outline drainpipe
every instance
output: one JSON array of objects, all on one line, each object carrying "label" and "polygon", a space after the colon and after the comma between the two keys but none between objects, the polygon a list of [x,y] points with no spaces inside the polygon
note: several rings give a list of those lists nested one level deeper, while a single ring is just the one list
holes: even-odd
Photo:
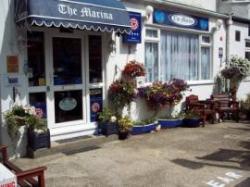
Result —
[{"label": "drainpipe", "polygon": [[233,14],[232,12],[229,16],[229,20],[228,18],[226,25],[227,23],[226,32],[226,65],[228,65],[230,60],[230,48],[231,50],[230,46],[231,48],[230,39],[231,31],[231,27],[233,23],[233,22],[232,18]]}]

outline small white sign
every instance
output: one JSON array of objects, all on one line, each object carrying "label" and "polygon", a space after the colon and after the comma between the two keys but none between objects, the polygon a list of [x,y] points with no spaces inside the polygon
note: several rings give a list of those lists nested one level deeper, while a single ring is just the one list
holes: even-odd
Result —
[{"label": "small white sign", "polygon": [[4,77],[5,85],[6,86],[8,87],[13,86],[20,86],[20,76],[18,75],[8,75]]},{"label": "small white sign", "polygon": [[181,14],[174,14],[170,16],[170,20],[176,24],[178,25],[185,26],[194,26],[196,24],[196,20],[193,18],[189,16]]},{"label": "small white sign", "polygon": [[76,99],[72,98],[73,97],[70,97],[62,99],[59,103],[59,108],[64,111],[70,111],[76,108],[77,104],[77,103]]},{"label": "small white sign", "polygon": [[139,76],[141,77],[136,77],[136,84],[137,88],[139,88],[145,86],[145,76]]}]

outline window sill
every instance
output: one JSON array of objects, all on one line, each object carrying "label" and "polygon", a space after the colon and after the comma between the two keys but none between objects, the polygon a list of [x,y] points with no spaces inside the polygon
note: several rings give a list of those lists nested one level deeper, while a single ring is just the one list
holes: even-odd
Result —
[{"label": "window sill", "polygon": [[214,84],[214,80],[198,80],[194,81],[187,81],[188,85],[191,86],[207,85],[213,85]]}]

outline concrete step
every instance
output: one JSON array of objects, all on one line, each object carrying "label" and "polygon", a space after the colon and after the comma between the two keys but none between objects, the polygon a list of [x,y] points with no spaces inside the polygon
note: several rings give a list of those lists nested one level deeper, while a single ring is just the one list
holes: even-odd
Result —
[{"label": "concrete step", "polygon": [[62,153],[66,155],[70,155],[78,153],[92,150],[96,149],[101,148],[103,144],[109,142],[113,141],[118,140],[118,136],[116,135],[112,135],[107,137],[105,136],[88,136],[86,139],[86,136],[71,139],[63,141],[61,141],[51,142],[51,147],[50,149],[44,148],[46,149],[39,149],[35,151],[34,151],[30,149],[27,150],[27,156],[30,158],[38,158],[55,154]]}]

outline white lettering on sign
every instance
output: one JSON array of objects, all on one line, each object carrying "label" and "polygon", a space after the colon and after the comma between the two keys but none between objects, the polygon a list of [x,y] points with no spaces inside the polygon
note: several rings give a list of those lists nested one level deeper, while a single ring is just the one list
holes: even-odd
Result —
[{"label": "white lettering on sign", "polygon": [[[96,11],[88,7],[82,7],[80,11],[76,8],[73,8],[69,5],[62,4],[58,4],[58,12],[61,14],[65,15],[74,16],[87,17],[100,19],[107,20],[113,20],[113,14],[109,12],[100,11]],[[80,15],[77,14],[81,13],[80,14]]]},{"label": "white lettering on sign", "polygon": [[217,181],[213,180],[211,180],[205,184],[209,185],[207,186],[216,187],[224,187],[228,184],[235,181],[236,180],[242,178],[243,176],[235,172],[228,172],[224,174],[227,176],[219,177],[221,176],[216,177],[217,179]]},{"label": "white lettering on sign", "polygon": [[195,19],[189,16],[180,14],[174,14],[170,16],[170,20],[174,23],[178,25],[185,26],[193,26],[198,22]]}]

